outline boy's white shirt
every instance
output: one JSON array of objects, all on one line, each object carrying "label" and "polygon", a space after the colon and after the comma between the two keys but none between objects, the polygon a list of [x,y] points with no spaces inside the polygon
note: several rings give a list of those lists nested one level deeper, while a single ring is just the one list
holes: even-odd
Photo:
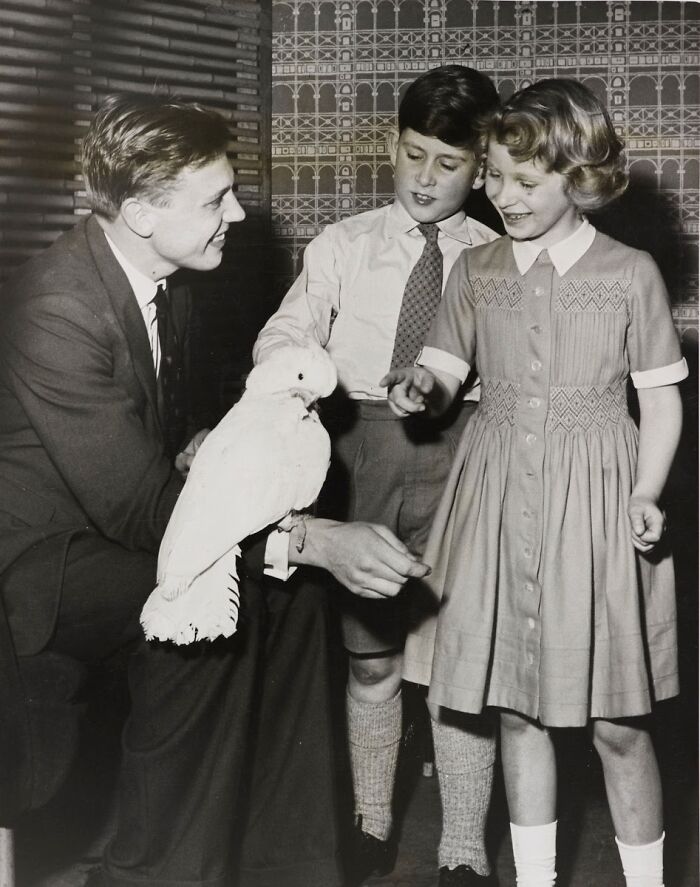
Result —
[{"label": "boy's white shirt", "polygon": [[[535,262],[542,251],[546,249],[558,275],[562,276],[580,260],[592,245],[596,235],[596,230],[585,217],[580,226],[571,234],[554,245],[545,247],[534,241],[512,241],[513,255],[520,274],[525,275]],[[645,371],[631,372],[632,385],[637,389],[659,387],[677,383],[687,377],[688,371],[686,359],[682,359],[670,365]],[[448,373],[461,381],[467,377],[471,368],[469,364],[448,352],[432,347],[424,347],[417,358],[416,364]]]},{"label": "boy's white shirt", "polygon": [[[377,385],[390,366],[397,322],[408,274],[421,255],[426,241],[417,229],[418,224],[397,200],[386,206],[355,215],[326,227],[305,249],[303,270],[286,295],[279,308],[260,333],[253,350],[255,363],[263,359],[267,351],[289,341],[311,336],[327,349],[338,369],[339,384],[352,399],[386,399],[387,391]],[[443,287],[453,265],[464,248],[480,245],[498,239],[495,231],[460,212],[438,223],[438,244],[443,254]],[[478,399],[475,391],[470,399]]]},{"label": "boy's white shirt", "polygon": [[[399,311],[408,274],[424,249],[425,240],[417,229],[418,224],[397,200],[386,206],[355,215],[327,227],[307,245],[304,255],[304,268],[273,315],[260,333],[253,348],[253,359],[258,364],[269,349],[310,336],[327,348],[337,367],[340,385],[355,399],[386,399],[387,391],[377,383],[389,369]],[[497,234],[462,211],[437,224],[440,230],[438,242],[444,257],[443,286],[455,261],[464,248],[497,240]],[[288,533],[273,531],[267,539],[265,561],[267,574],[285,580],[295,571],[288,566]],[[387,313],[380,318],[357,303],[357,295],[383,303]],[[365,355],[369,350],[372,359],[357,361],[358,349]],[[478,385],[466,396],[478,400]],[[377,265],[382,276],[381,286],[376,283]]]}]

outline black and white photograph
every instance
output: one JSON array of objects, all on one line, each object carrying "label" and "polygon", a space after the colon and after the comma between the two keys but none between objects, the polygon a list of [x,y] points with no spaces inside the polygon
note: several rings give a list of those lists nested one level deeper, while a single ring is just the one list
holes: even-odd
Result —
[{"label": "black and white photograph", "polygon": [[0,0],[0,887],[699,887],[698,317],[700,206],[700,3],[695,0]]}]

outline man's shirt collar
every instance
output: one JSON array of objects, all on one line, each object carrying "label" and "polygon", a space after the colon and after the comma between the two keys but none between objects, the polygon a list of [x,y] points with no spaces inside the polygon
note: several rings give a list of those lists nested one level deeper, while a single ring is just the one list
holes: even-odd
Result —
[{"label": "man's shirt collar", "polygon": [[115,257],[128,279],[141,311],[154,299],[159,284],[165,283],[165,277],[158,281],[154,281],[134,266],[113,241],[104,231],[107,242]]}]

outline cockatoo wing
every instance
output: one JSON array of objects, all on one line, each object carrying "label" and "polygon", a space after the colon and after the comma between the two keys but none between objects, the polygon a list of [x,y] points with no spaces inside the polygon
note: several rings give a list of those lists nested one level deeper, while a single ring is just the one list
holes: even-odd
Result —
[{"label": "cockatoo wing", "polygon": [[158,584],[166,598],[182,593],[194,579],[232,548],[250,535],[278,521],[292,510],[299,510],[311,504],[318,495],[327,471],[330,457],[329,436],[314,413],[309,415],[299,398],[260,397],[249,403],[240,401],[205,440],[197,453],[161,544],[158,566]]}]

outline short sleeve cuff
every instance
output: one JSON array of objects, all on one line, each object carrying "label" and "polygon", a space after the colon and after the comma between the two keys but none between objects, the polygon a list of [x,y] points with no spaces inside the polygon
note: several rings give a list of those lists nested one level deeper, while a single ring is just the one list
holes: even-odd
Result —
[{"label": "short sleeve cuff", "polygon": [[424,346],[421,350],[415,362],[416,364],[448,373],[457,378],[462,384],[469,374],[470,368],[469,364],[446,351],[428,346]]},{"label": "short sleeve cuff", "polygon": [[264,574],[286,582],[295,572],[296,567],[290,567],[288,558],[290,533],[287,531],[276,528],[268,535],[265,551],[265,561]]},{"label": "short sleeve cuff", "polygon": [[688,377],[688,366],[685,358],[681,358],[678,362],[662,367],[644,371],[632,372],[631,377],[633,384],[636,389],[640,389],[660,387],[677,383]]}]

